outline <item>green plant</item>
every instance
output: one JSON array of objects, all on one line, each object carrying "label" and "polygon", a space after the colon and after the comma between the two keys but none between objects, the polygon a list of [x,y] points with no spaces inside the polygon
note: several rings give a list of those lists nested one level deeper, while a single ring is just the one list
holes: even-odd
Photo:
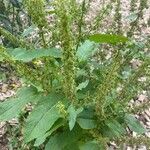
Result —
[{"label": "green plant", "polygon": [[[25,83],[23,87],[19,89],[15,97],[0,104],[0,121],[6,121],[18,116],[27,107],[29,103],[34,107],[24,118],[20,120],[24,142],[23,149],[31,149],[27,146],[32,145],[32,149],[40,148],[43,143],[45,150],[67,150],[71,149],[82,150],[94,149],[92,150],[106,149],[110,141],[115,141],[119,144],[126,142],[125,138],[130,136],[126,129],[127,128],[139,134],[143,134],[147,131],[134,116],[133,109],[129,108],[129,101],[140,91],[147,88],[149,82],[150,72],[150,60],[149,55],[140,52],[139,44],[124,36],[115,34],[86,34],[82,28],[84,25],[84,17],[86,13],[86,1],[78,5],[74,0],[56,0],[49,3],[53,8],[50,14],[54,15],[53,22],[54,26],[48,26],[46,19],[45,19],[48,14],[44,9],[46,1],[42,0],[29,0],[24,3],[33,22],[37,27],[39,31],[40,42],[37,46],[15,36],[10,33],[3,28],[0,28],[0,34],[13,43],[17,43],[17,48],[0,46],[1,60],[5,61],[11,64]],[[96,58],[92,59],[102,48],[103,44],[110,45],[112,53],[111,57],[108,59],[105,58],[97,62]],[[130,67],[129,63],[135,57],[143,63],[135,70]],[[146,83],[141,84],[138,79],[143,76],[147,77]],[[50,37],[54,38],[52,43],[45,37],[48,30]],[[120,6],[120,1],[117,1],[118,8]],[[145,143],[149,143],[146,138]]]}]

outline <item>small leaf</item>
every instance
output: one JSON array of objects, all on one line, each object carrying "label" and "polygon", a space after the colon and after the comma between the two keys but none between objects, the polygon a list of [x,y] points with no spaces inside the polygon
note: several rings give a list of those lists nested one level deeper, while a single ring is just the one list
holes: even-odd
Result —
[{"label": "small leaf", "polygon": [[90,119],[78,118],[77,121],[81,128],[84,129],[92,129],[96,128],[96,121],[92,119]]},{"label": "small leaf", "polygon": [[16,96],[14,97],[16,98],[9,98],[11,99],[4,102],[0,103],[0,121],[7,121],[13,118],[18,116],[18,115],[26,104],[26,103],[31,102],[37,102],[40,98],[39,94],[38,94],[36,89],[32,87],[24,87],[22,88],[18,91]]},{"label": "small leaf", "polygon": [[131,130],[139,134],[142,134],[146,132],[146,130],[141,124],[134,116],[127,114],[125,116],[125,121]]},{"label": "small leaf", "polygon": [[86,80],[86,81],[79,84],[76,89],[78,92],[78,90],[82,90],[82,89],[86,88],[89,82],[89,80]]},{"label": "small leaf", "polygon": [[[80,150],[79,147],[79,146],[78,142],[75,142],[70,144],[68,143],[69,144],[62,149],[64,150]],[[72,145],[73,145],[73,146],[72,147]]]},{"label": "small leaf", "polygon": [[76,56],[77,55],[79,62],[86,61],[87,61],[89,57],[93,56],[97,50],[98,46],[99,45],[95,43],[88,40],[87,40],[82,44],[81,45],[78,49],[77,52]]},{"label": "small leaf", "polygon": [[70,105],[68,109],[69,117],[69,127],[71,131],[75,125],[76,121],[77,115],[83,111],[83,108],[80,108],[76,110],[75,109],[73,105]]},{"label": "small leaf", "polygon": [[89,35],[89,40],[97,43],[106,43],[111,44],[124,43],[128,41],[128,38],[121,35],[107,34],[95,34],[90,36]]}]

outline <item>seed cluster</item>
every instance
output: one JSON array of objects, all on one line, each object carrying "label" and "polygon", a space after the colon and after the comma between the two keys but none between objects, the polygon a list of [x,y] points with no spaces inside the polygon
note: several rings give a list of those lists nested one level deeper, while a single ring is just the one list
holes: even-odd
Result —
[{"label": "seed cluster", "polygon": [[47,21],[45,15],[46,17],[46,13],[44,9],[44,0],[26,0],[25,3],[27,10],[32,19],[33,23],[35,24],[40,28],[41,28],[47,25]]},{"label": "seed cluster", "polygon": [[74,42],[71,30],[71,18],[68,17],[71,16],[67,13],[69,13],[67,9],[69,6],[69,4],[71,8],[71,1],[73,0],[68,1],[64,0],[58,0],[56,4],[55,5],[57,11],[58,22],[61,46],[63,50],[63,72],[63,78],[64,92],[65,92],[67,97],[73,101],[75,100],[76,94],[75,76],[76,68],[76,58],[75,53]]}]

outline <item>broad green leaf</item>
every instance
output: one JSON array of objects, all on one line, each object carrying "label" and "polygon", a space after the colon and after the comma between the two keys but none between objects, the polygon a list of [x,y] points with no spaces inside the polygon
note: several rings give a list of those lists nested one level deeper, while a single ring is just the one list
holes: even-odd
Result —
[{"label": "broad green leaf", "polygon": [[46,139],[49,135],[47,133],[43,135],[35,140],[34,146],[37,147],[38,147],[45,142]]},{"label": "broad green leaf", "polygon": [[93,56],[97,50],[98,46],[99,45],[95,43],[88,40],[87,40],[82,44],[81,45],[78,49],[76,54],[79,61],[79,62],[86,61],[87,61],[89,57]]},{"label": "broad green leaf", "polygon": [[76,121],[77,115],[83,111],[83,108],[80,108],[76,110],[75,109],[73,105],[70,105],[68,109],[69,117],[69,127],[71,131],[75,125]]},{"label": "broad green leaf", "polygon": [[50,130],[50,131],[47,132],[42,136],[36,139],[35,144],[34,142],[34,146],[38,147],[39,146],[45,141],[48,136],[49,136],[60,127],[64,125],[64,120],[58,120],[53,126]]},{"label": "broad green leaf", "polygon": [[83,82],[78,85],[76,89],[78,92],[78,90],[82,90],[82,89],[86,88],[89,82],[89,80],[87,80]]},{"label": "broad green leaf", "polygon": [[45,49],[40,49],[28,50],[21,48],[18,48],[14,49],[7,49],[8,54],[15,60],[17,60],[25,62],[29,62],[36,58],[38,58],[46,56],[50,56],[56,58],[60,58],[62,54],[60,50],[55,48]]},{"label": "broad green leaf", "polygon": [[1,103],[0,104],[0,121],[6,121],[18,116],[18,115],[26,104],[26,103],[31,102],[35,102],[39,100],[40,98],[39,94],[38,94],[36,89],[32,87],[26,87],[22,88],[18,91],[16,96],[12,98],[9,99],[11,100],[7,100]]},{"label": "broad green leaf", "polygon": [[57,104],[59,100],[62,100],[62,97],[55,94],[56,93],[52,93],[47,96],[43,97],[39,103],[35,107],[35,108],[31,113],[28,118],[25,125],[24,134],[24,138],[25,142],[28,142],[34,139],[44,135],[54,124],[59,118],[63,117],[60,113],[57,107],[58,106]]},{"label": "broad green leaf", "polygon": [[64,150],[80,150],[78,142],[74,142],[76,143],[70,143],[72,144],[67,143],[69,144],[62,149]]},{"label": "broad green leaf", "polygon": [[81,128],[84,129],[91,129],[96,128],[96,124],[95,120],[91,119],[77,118],[77,121]]},{"label": "broad green leaf", "polygon": [[125,128],[116,120],[110,119],[106,121],[105,122],[106,125],[115,136],[119,137],[127,132],[126,131]]},{"label": "broad green leaf", "polygon": [[99,144],[98,142],[94,141],[90,141],[86,142],[86,143],[81,145],[80,148],[80,150],[104,150],[104,147]]},{"label": "broad green leaf", "polygon": [[77,140],[78,142],[79,137],[80,139],[82,135],[82,130],[79,128],[78,127],[74,128],[71,132],[70,130],[65,130],[64,132],[57,134],[56,134],[50,138],[50,139],[46,145],[45,150],[65,150],[65,147],[68,145],[75,143]]},{"label": "broad green leaf", "polygon": [[89,40],[97,43],[106,43],[111,44],[124,43],[128,41],[128,38],[121,35],[107,34],[95,34],[90,36],[89,35]]},{"label": "broad green leaf", "polygon": [[125,121],[131,130],[138,133],[138,134],[142,134],[146,132],[146,130],[137,119],[133,116],[129,114],[126,114],[125,117]]}]

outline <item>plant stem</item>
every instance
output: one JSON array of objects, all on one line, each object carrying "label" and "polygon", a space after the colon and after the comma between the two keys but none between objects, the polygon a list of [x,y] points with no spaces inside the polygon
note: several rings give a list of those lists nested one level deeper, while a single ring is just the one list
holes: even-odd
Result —
[{"label": "plant stem", "polygon": [[42,27],[38,28],[40,29],[40,32],[39,33],[41,37],[43,45],[44,48],[48,47],[47,46],[44,35],[44,31],[43,31]]},{"label": "plant stem", "polygon": [[79,21],[78,29],[79,29],[78,34],[78,38],[77,41],[78,39],[77,43],[76,50],[78,49],[82,36],[82,32],[83,20],[83,19],[85,11],[85,0],[83,0],[82,4],[82,8],[81,17]]}]

